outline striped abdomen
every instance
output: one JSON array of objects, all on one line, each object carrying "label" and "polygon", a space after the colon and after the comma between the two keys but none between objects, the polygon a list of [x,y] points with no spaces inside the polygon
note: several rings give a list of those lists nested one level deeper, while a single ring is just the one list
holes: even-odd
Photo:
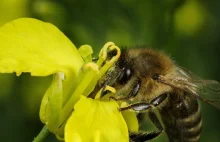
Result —
[{"label": "striped abdomen", "polygon": [[197,142],[199,139],[201,131],[202,123],[201,115],[200,111],[200,107],[198,104],[197,100],[189,95],[188,94],[180,95],[172,94],[174,95],[170,95],[168,102],[168,104],[161,109],[161,115],[165,126],[165,130],[171,142]]}]

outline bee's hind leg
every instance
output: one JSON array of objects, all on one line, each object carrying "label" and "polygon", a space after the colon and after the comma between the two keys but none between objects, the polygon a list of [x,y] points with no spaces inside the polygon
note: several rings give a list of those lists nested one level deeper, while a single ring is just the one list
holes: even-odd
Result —
[{"label": "bee's hind leg", "polygon": [[143,142],[154,139],[155,138],[160,135],[160,132],[140,132],[138,133],[131,133],[129,134],[130,142]]},{"label": "bee's hind leg", "polygon": [[151,140],[157,137],[162,133],[163,129],[163,128],[158,118],[155,113],[150,110],[148,115],[149,115],[150,120],[154,123],[153,124],[157,127],[158,131],[154,132],[145,132],[131,133],[129,134],[130,140],[130,142],[144,142],[150,140]]}]

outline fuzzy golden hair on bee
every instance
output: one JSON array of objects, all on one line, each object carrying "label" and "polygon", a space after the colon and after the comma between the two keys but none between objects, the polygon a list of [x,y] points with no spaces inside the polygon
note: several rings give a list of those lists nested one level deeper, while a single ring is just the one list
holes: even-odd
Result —
[{"label": "fuzzy golden hair on bee", "polygon": [[166,74],[169,71],[174,67],[174,63],[164,52],[150,48],[132,48],[128,50],[124,49],[122,49],[122,53],[118,63],[119,65],[119,67],[124,65],[133,66],[139,70],[141,78],[142,77],[149,77],[153,75],[154,75],[154,73],[162,74]]}]

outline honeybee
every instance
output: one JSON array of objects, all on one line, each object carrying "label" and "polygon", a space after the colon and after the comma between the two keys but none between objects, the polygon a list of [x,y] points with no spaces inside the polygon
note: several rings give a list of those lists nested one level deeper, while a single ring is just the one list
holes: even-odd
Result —
[{"label": "honeybee", "polygon": [[[165,53],[151,49],[145,48],[137,48],[135,49],[122,49],[120,58],[116,63],[99,82],[96,88],[100,88],[106,85],[109,85],[117,89],[116,96],[110,98],[119,101],[124,101],[129,104],[127,107],[119,108],[120,111],[131,109],[139,113],[147,113],[150,119],[157,128],[158,131],[148,133],[144,132],[136,133],[130,133],[130,141],[135,142],[142,142],[153,139],[160,135],[164,131],[166,132],[170,142],[196,142],[199,140],[201,131],[202,123],[200,108],[197,100],[200,100],[213,106],[219,109],[220,107],[220,85],[217,81],[209,80],[202,80],[189,71],[178,66]],[[161,116],[162,122],[160,120],[155,112],[155,110],[159,111],[159,115]],[[163,129],[162,121],[164,125]]]}]

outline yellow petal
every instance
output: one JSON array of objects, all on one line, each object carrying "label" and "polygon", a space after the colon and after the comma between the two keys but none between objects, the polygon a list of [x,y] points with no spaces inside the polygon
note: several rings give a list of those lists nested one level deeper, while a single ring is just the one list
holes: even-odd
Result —
[{"label": "yellow petal", "polygon": [[[124,110],[126,111],[122,111],[122,116],[123,114],[124,120],[125,120],[128,127],[129,132],[138,132],[139,128],[138,120],[135,112],[130,110]],[[119,106],[124,107],[128,105],[126,102],[124,102]]]},{"label": "yellow petal", "polygon": [[123,111],[122,114],[124,118],[124,119],[126,122],[129,132],[138,132],[139,128],[139,126],[137,118],[135,112],[134,112],[127,110],[125,111]]},{"label": "yellow petal", "polygon": [[60,124],[60,115],[62,108],[63,99],[63,95],[62,76],[63,76],[62,73],[58,73],[54,75],[54,78],[52,83],[46,92],[42,100],[41,106],[40,109],[40,117],[41,121],[45,124],[47,124],[48,129],[52,132],[55,133],[58,128]]},{"label": "yellow petal", "polygon": [[70,40],[57,28],[54,25],[30,18],[21,18],[6,24],[0,28],[0,73],[9,73],[16,72],[17,75],[19,75],[23,72],[30,72],[34,76],[44,76],[52,74],[58,72],[64,72],[67,77],[70,73],[75,75],[76,73],[82,65],[83,61],[77,50]]},{"label": "yellow petal", "polygon": [[74,110],[65,127],[65,141],[68,142],[127,142],[129,141],[128,136],[128,130],[125,122],[121,114],[118,110],[118,106],[116,102],[113,101],[109,102],[103,102],[83,97],[82,97],[76,105],[75,104]]}]

